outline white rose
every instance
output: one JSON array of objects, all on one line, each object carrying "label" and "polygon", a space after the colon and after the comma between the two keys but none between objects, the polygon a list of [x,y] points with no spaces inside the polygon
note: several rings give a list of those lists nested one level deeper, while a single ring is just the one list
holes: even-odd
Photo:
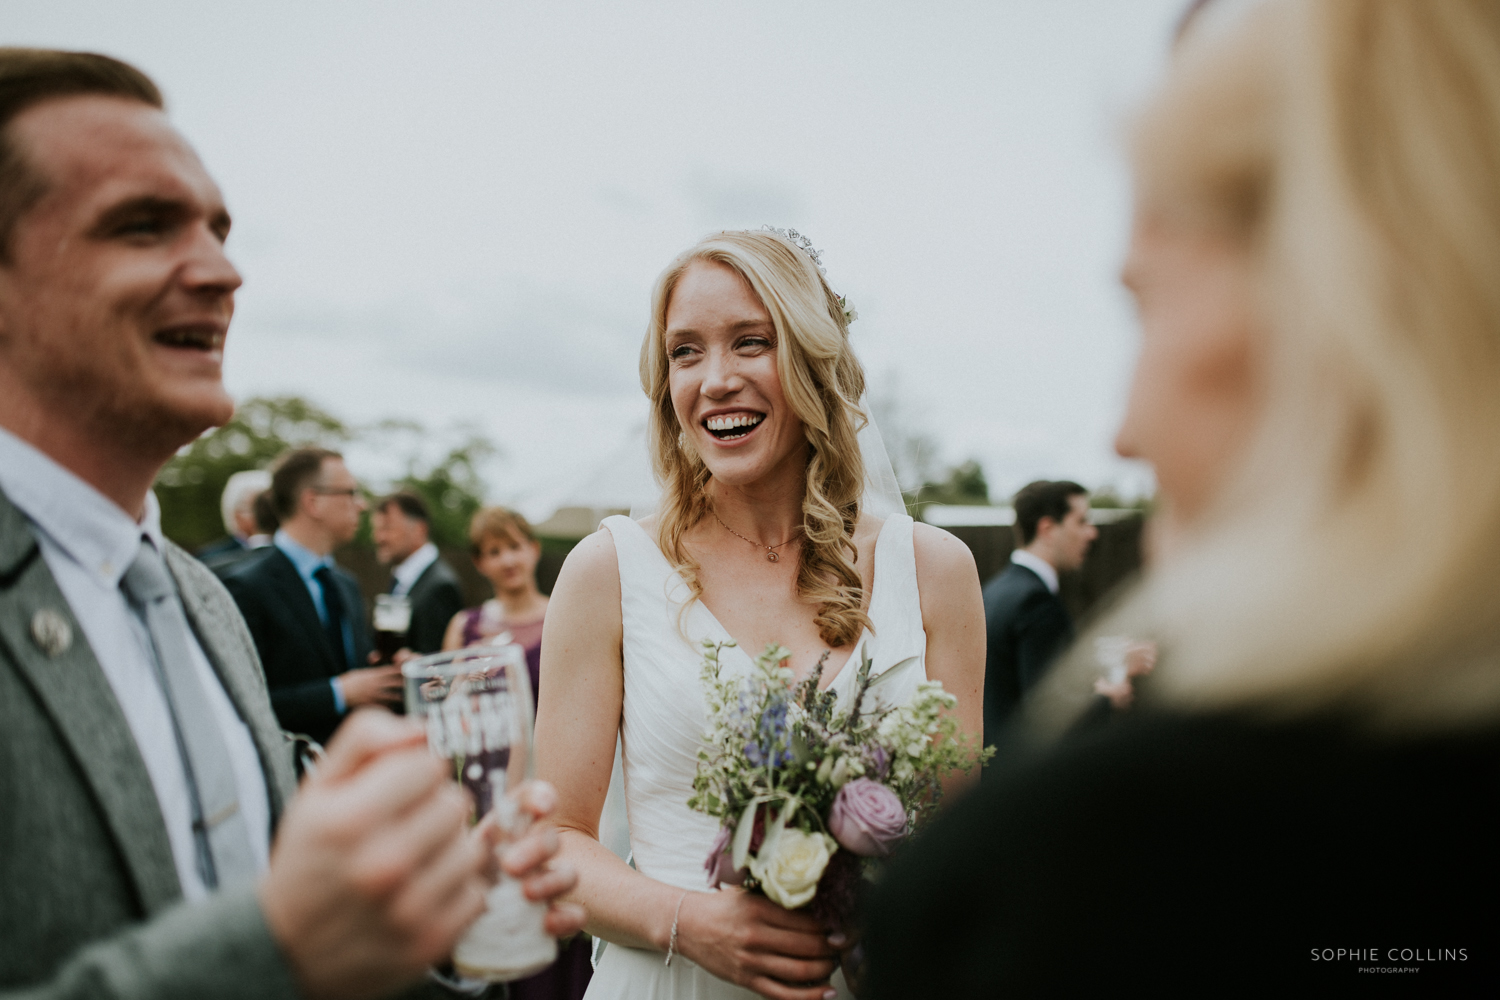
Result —
[{"label": "white rose", "polygon": [[764,845],[759,856],[751,862],[751,871],[768,897],[785,908],[794,909],[811,901],[816,893],[817,885],[838,843],[823,833],[806,833],[795,827],[781,830],[771,843]]}]

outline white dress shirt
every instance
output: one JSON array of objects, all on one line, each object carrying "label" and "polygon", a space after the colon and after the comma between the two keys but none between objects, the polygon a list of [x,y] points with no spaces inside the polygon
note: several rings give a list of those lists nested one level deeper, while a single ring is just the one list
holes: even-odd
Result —
[{"label": "white dress shirt", "polygon": [[[43,558],[76,617],[125,717],[149,774],[166,827],[181,887],[187,900],[203,899],[208,892],[199,873],[185,766],[175,738],[169,706],[153,667],[150,635],[142,619],[130,608],[119,583],[136,556],[144,534],[159,551],[165,551],[155,496],[148,491],[144,519],[138,524],[104,495],[28,444],[0,427],[0,488],[28,519],[39,541]],[[186,645],[227,747],[253,850],[261,872],[267,867],[271,806],[255,743],[190,628]]]},{"label": "white dress shirt", "polygon": [[396,596],[406,596],[425,570],[439,558],[439,552],[435,544],[429,541],[425,543],[398,565],[393,571],[395,583],[390,593]]},{"label": "white dress shirt", "polygon": [[1051,593],[1057,594],[1059,590],[1059,579],[1056,569],[1047,561],[1024,549],[1017,549],[1012,551],[1010,559],[1014,563],[1031,570],[1037,574]]}]

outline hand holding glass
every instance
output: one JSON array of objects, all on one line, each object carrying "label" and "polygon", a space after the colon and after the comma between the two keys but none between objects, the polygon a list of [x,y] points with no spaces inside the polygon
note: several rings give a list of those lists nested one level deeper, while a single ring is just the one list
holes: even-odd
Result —
[{"label": "hand holding glass", "polygon": [[[530,819],[506,793],[533,775],[532,725],[533,703],[524,652],[519,645],[483,646],[435,654],[408,661],[402,668],[406,686],[407,714],[425,726],[430,751],[452,763],[454,776],[471,794],[476,822],[492,817],[510,841],[522,835]],[[542,928],[548,904],[526,900],[519,881],[502,873],[487,899],[488,908],[454,948],[454,966],[465,977],[504,982],[528,975],[555,961],[558,945]]]}]

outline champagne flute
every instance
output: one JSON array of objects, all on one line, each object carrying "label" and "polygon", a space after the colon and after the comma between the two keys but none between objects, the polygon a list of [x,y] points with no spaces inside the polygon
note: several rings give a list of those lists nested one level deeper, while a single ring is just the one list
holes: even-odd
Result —
[{"label": "champagne flute", "polygon": [[[534,706],[523,648],[515,644],[481,646],[430,655],[408,661],[402,668],[408,716],[424,724],[431,752],[452,763],[454,776],[471,795],[475,823],[492,815],[509,841],[523,834],[530,818],[507,793],[534,774],[532,725]],[[548,904],[526,900],[519,881],[503,873],[487,897],[487,909],[454,948],[454,969],[473,980],[507,981],[530,975],[556,960],[557,943],[542,927]]]}]

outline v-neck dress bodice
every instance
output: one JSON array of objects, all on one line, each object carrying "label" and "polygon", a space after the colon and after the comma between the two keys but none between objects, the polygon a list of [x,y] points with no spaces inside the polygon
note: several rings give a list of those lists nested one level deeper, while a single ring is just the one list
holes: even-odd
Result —
[{"label": "v-neck dress bodice", "polygon": [[[612,535],[619,565],[622,600],[624,690],[620,728],[626,806],[634,864],[644,875],[685,890],[708,891],[703,864],[719,827],[716,820],[687,808],[707,721],[701,684],[702,640],[733,641],[729,634],[702,601],[688,601],[689,588],[646,530],[626,516],[613,516],[602,522]],[[897,704],[906,701],[925,677],[925,639],[916,576],[912,518],[896,514],[885,521],[874,546],[874,574],[868,614],[874,627],[864,633],[828,688],[851,700],[859,659],[868,652],[876,675],[912,657],[920,658],[916,669],[906,669],[883,686],[882,699]],[[658,953],[610,945],[603,954],[586,1000],[610,1000],[617,997],[701,1000],[755,996],[750,992],[717,979],[680,957],[668,968]],[[746,668],[760,650],[727,649],[726,662]]]}]

